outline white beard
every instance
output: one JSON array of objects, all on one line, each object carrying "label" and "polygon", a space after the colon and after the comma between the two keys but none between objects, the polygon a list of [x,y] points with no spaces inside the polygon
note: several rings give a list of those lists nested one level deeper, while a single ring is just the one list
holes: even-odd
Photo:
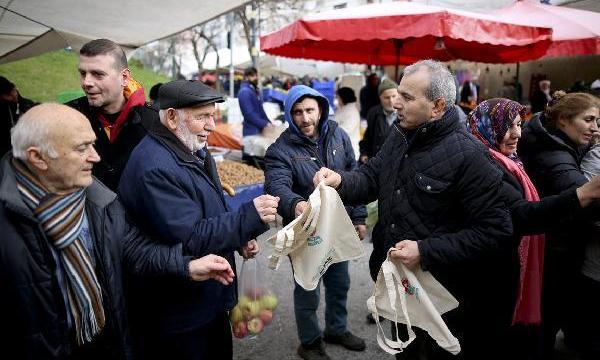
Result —
[{"label": "white beard", "polygon": [[197,135],[192,133],[187,126],[183,120],[179,124],[179,131],[177,131],[176,135],[181,142],[192,152],[196,153],[195,152],[204,148],[206,144],[205,142],[200,142]]}]

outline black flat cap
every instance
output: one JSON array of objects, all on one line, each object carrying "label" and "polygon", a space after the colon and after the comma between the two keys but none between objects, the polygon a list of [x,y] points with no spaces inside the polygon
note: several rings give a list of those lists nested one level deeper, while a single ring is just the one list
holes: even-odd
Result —
[{"label": "black flat cap", "polygon": [[213,103],[219,103],[224,102],[224,97],[210,87],[200,82],[183,80],[176,80],[162,85],[159,90],[158,97],[158,101],[161,109],[174,108],[176,109],[190,107],[194,107],[206,105]]}]

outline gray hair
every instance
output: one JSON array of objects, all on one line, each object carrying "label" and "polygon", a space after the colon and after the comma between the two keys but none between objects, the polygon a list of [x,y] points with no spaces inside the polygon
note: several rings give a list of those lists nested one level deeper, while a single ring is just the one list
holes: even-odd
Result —
[{"label": "gray hair", "polygon": [[49,142],[50,125],[51,121],[40,121],[28,112],[21,116],[18,122],[11,130],[11,141],[13,156],[25,162],[27,158],[27,149],[30,147],[35,146],[40,148],[41,152],[52,158],[57,158],[58,154]]},{"label": "gray hair", "polygon": [[430,82],[425,92],[425,96],[429,101],[433,101],[439,98],[444,98],[446,103],[446,110],[453,106],[456,100],[456,91],[455,78],[443,64],[437,61],[431,60],[422,60],[406,67],[403,72],[404,76],[413,74],[421,69],[422,67],[425,68],[430,77]]}]

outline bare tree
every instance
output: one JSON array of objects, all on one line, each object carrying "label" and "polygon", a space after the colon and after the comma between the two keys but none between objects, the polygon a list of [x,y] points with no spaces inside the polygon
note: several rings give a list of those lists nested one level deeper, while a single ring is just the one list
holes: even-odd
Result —
[{"label": "bare tree", "polygon": [[142,62],[145,67],[150,69],[155,72],[161,73],[165,75],[170,75],[171,72],[170,67],[170,60],[166,60],[166,54],[168,54],[168,47],[165,41],[158,41],[154,43],[139,49],[134,52],[133,57],[134,58]]},{"label": "bare tree", "polygon": [[176,79],[182,78],[181,69],[182,65],[182,61],[184,53],[185,34],[179,34],[173,36],[168,39],[169,46],[168,51],[168,55],[171,60],[171,78]]},{"label": "bare tree", "polygon": [[218,49],[220,44],[218,44],[219,37],[225,32],[225,24],[222,18],[217,18],[217,19],[199,26],[195,27],[189,31],[189,40],[192,46],[192,51],[196,60],[199,74],[203,71],[203,64],[210,50],[214,51],[217,57],[216,68],[219,68],[219,58]]},{"label": "bare tree", "polygon": [[256,31],[260,32],[264,31],[268,32],[276,30],[282,26],[295,20],[299,17],[300,11],[304,7],[305,0],[255,0],[250,5],[240,8],[235,11],[235,15],[242,25],[243,37],[246,41],[248,51],[251,56],[253,64],[256,65],[256,59],[258,55],[258,51],[254,49],[257,36]]}]

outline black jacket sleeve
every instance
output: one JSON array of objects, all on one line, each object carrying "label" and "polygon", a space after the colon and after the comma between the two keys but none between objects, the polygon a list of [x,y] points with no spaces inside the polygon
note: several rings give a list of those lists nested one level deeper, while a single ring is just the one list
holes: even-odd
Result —
[{"label": "black jacket sleeve", "polygon": [[379,152],[373,157],[368,159],[368,163],[360,166],[357,170],[351,171],[341,172],[342,182],[338,188],[338,192],[344,203],[350,205],[367,204],[378,199],[379,179],[379,175],[384,166],[388,157],[396,151],[395,145],[397,144],[397,134],[391,130],[386,139]]},{"label": "black jacket sleeve", "polygon": [[[358,165],[354,153],[351,142],[347,134],[343,133],[343,137],[345,153],[345,170],[351,171],[357,169]],[[366,220],[367,214],[366,206],[363,204],[352,207],[346,206],[347,211],[354,225],[364,225]]]},{"label": "black jacket sleeve", "polygon": [[[375,158],[369,159],[368,163],[353,171],[340,172],[342,180],[340,185],[338,188],[338,192],[344,203],[350,205],[365,204],[377,200],[378,192],[378,176],[381,165],[381,159],[377,155]],[[381,154],[382,150],[378,153]]]},{"label": "black jacket sleeve", "polygon": [[553,224],[570,219],[578,214],[581,208],[576,192],[575,188],[565,190],[557,195],[553,195],[543,198],[538,202],[529,201],[525,199],[522,193],[522,189],[516,178],[503,167],[499,165],[498,167],[503,171],[503,181],[501,189],[501,194],[510,210],[515,234],[519,236],[537,234],[548,231]]},{"label": "black jacket sleeve", "polygon": [[110,212],[113,219],[122,219],[123,225],[121,230],[122,234],[122,242],[123,260],[126,268],[134,275],[147,277],[148,276],[175,276],[183,278],[189,278],[188,265],[192,258],[188,256],[183,256],[181,243],[170,247],[159,243],[147,237],[136,227],[132,224],[120,202],[116,200],[111,206]]}]

